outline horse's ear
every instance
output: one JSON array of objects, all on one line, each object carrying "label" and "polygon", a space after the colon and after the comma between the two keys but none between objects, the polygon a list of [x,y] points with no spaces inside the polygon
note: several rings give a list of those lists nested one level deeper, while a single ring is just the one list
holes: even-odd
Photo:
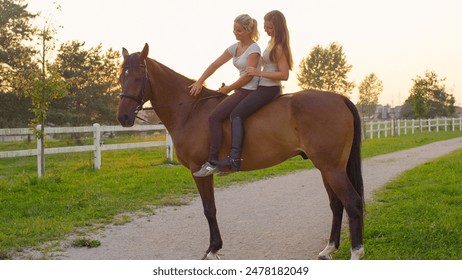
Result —
[{"label": "horse's ear", "polygon": [[149,51],[149,46],[146,42],[145,45],[142,51],[140,56],[140,60],[143,61],[147,58]]},{"label": "horse's ear", "polygon": [[129,55],[129,52],[126,50],[128,49],[122,48],[122,54],[125,61],[126,59]]}]

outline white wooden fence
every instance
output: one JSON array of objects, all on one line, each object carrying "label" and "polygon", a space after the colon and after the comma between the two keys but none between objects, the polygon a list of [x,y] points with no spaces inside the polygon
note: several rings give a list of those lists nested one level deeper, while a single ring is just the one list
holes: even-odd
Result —
[{"label": "white wooden fence", "polygon": [[[84,127],[61,127],[59,128],[45,127],[45,135],[69,133],[93,133],[93,145],[52,148],[44,148],[44,155],[50,154],[69,153],[78,152],[93,151],[94,155],[94,169],[101,169],[102,155],[102,151],[113,150],[136,148],[141,148],[165,146],[168,160],[173,160],[173,143],[170,135],[163,125],[136,125],[130,128],[126,128],[119,126],[101,126],[97,123],[92,126]],[[105,132],[132,131],[162,131],[166,130],[166,141],[152,142],[129,143],[113,144],[105,145],[101,140],[101,134]],[[0,158],[18,157],[25,156],[37,156],[38,176],[43,176],[45,170],[41,170],[41,143],[42,139],[37,139],[37,149],[9,151],[0,152]],[[27,128],[16,128],[12,129],[0,129],[0,136],[13,135],[27,135],[32,134],[31,130]]]},{"label": "white wooden fence", "polygon": [[456,131],[462,131],[462,117],[457,118],[445,118],[409,120],[400,120],[396,119],[388,120],[381,120],[363,121],[362,128],[362,133],[363,139],[367,138],[372,139],[374,138],[389,137],[411,134],[413,135],[417,132],[421,133],[423,132]]},{"label": "white wooden fence", "polygon": [[[124,149],[166,146],[166,151],[168,160],[173,160],[173,143],[170,135],[163,125],[136,125],[130,128],[126,128],[119,126],[101,126],[97,123],[92,126],[84,127],[65,127],[57,128],[45,127],[45,135],[69,133],[93,133],[93,145],[78,146],[54,148],[44,148],[44,155],[51,154],[93,151],[94,155],[94,169],[100,169],[102,161],[102,151]],[[401,135],[435,131],[462,131],[462,117],[457,118],[442,118],[422,120],[383,120],[363,121],[362,128],[362,133],[363,139],[367,138],[371,139],[375,138],[400,136]],[[101,140],[101,136],[103,132],[138,131],[162,131],[166,130],[166,141],[133,143],[113,144],[105,145]],[[39,138],[36,149],[8,151],[0,152],[0,158],[18,157],[25,156],[37,156],[38,175],[42,176],[44,172],[41,168],[41,143]],[[31,130],[27,128],[15,128],[11,129],[0,129],[0,136],[23,135],[28,135],[32,134]]]}]

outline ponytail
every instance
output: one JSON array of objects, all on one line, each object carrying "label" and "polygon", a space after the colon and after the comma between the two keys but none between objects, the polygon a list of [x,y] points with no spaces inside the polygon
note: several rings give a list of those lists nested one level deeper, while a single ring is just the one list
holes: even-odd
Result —
[{"label": "ponytail", "polygon": [[237,17],[236,17],[235,21],[243,26],[245,30],[250,31],[250,36],[252,40],[257,41],[258,41],[259,37],[258,26],[257,21],[246,14],[242,14]]}]

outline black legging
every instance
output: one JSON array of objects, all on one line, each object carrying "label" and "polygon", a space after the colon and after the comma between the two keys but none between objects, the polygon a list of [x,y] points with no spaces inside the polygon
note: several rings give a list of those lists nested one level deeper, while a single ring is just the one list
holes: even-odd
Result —
[{"label": "black legging", "polygon": [[219,151],[222,140],[222,123],[228,116],[232,120],[237,117],[239,117],[243,120],[281,94],[281,86],[272,86],[268,87],[264,86],[260,86],[254,91],[243,89],[237,89],[234,94],[231,95],[224,99],[212,112],[209,117],[210,141],[209,161],[218,160]]},{"label": "black legging", "polygon": [[252,114],[261,108],[272,100],[277,96],[281,94],[281,86],[259,86],[256,90],[252,92],[239,103],[232,111],[230,115],[231,122],[235,117],[240,117],[243,121]]}]

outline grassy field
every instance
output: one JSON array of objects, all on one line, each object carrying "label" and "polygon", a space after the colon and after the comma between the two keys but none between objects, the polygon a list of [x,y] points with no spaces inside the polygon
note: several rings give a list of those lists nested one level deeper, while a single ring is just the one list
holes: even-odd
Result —
[{"label": "grassy field", "polygon": [[[51,155],[46,157],[46,177],[36,178],[36,157],[0,159],[0,258],[7,259],[27,248],[40,248],[46,241],[58,242],[70,234],[79,234],[79,228],[112,223],[118,224],[130,221],[130,217],[122,214],[128,212],[137,215],[152,214],[157,206],[168,205],[180,205],[197,193],[189,171],[184,167],[166,162],[164,149],[156,148],[120,151],[111,151],[103,152],[102,170],[96,171],[92,169],[92,153],[82,153]],[[440,132],[390,138],[367,140],[363,142],[363,157],[369,157],[426,144],[432,142],[462,136],[459,132]],[[223,187],[240,182],[260,179],[312,167],[310,162],[297,157],[272,168],[250,172],[243,172],[216,179],[216,186]],[[10,150],[11,146],[7,148],[0,146],[0,150]],[[16,144],[14,149],[25,149]],[[61,141],[48,145],[61,145]],[[26,146],[32,144],[22,143]]]},{"label": "grassy field", "polygon": [[[403,173],[396,179],[389,183],[376,195],[373,203],[368,204],[365,222],[365,246],[366,252],[365,259],[376,260],[458,260],[462,259],[462,163],[462,149],[441,158]],[[345,241],[334,258],[348,259],[350,255],[349,250],[349,241]]]}]

